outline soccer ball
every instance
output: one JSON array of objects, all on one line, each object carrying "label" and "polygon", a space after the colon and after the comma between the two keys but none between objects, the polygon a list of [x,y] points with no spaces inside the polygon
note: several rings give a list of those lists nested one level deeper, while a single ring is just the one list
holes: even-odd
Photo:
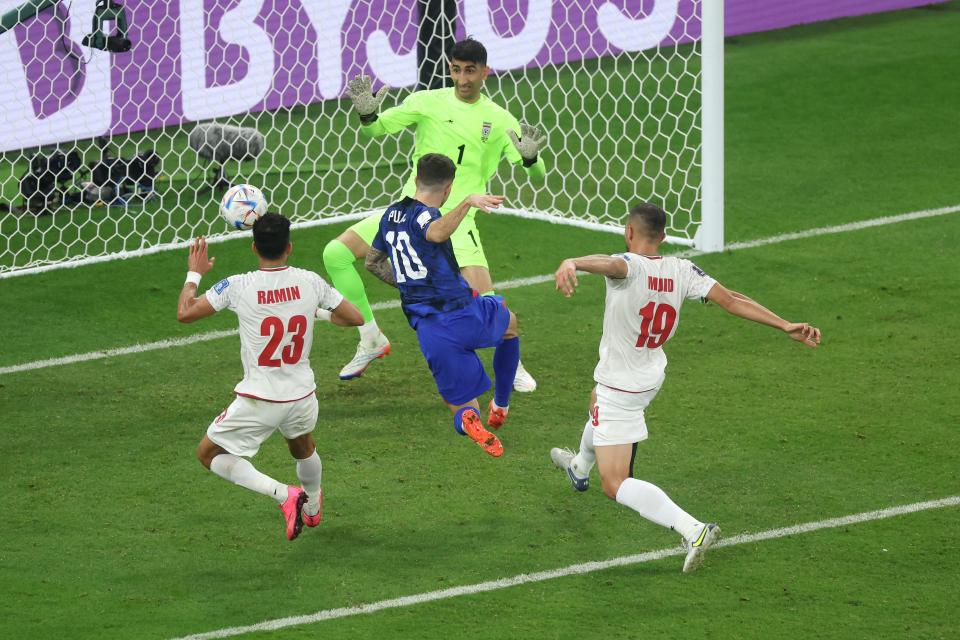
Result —
[{"label": "soccer ball", "polygon": [[220,205],[220,214],[230,227],[242,230],[251,228],[257,220],[267,212],[267,202],[263,193],[257,188],[251,185],[241,184],[231,187],[225,194]]}]

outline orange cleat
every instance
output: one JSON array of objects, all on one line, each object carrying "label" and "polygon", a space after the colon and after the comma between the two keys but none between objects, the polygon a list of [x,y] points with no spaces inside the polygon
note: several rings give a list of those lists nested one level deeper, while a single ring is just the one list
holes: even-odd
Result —
[{"label": "orange cleat", "polygon": [[320,505],[318,511],[315,515],[310,515],[303,511],[302,512],[302,519],[304,524],[310,527],[316,527],[320,523],[322,516],[322,511],[323,495],[322,490],[320,490],[319,501]]},{"label": "orange cleat", "polygon": [[286,536],[288,540],[294,540],[300,533],[303,527],[302,508],[307,499],[307,495],[303,490],[298,487],[288,486],[288,499],[283,503],[278,505],[283,514],[286,524]]},{"label": "orange cleat", "polygon": [[502,444],[498,438],[483,427],[477,413],[473,411],[468,411],[463,413],[462,420],[462,427],[465,434],[471,439],[482,447],[486,453],[494,457],[500,457],[503,453],[503,448]]},{"label": "orange cleat", "polygon": [[494,402],[491,400],[489,404],[489,410],[487,422],[487,426],[493,429],[497,430],[505,423],[509,409],[505,408],[495,407]]}]

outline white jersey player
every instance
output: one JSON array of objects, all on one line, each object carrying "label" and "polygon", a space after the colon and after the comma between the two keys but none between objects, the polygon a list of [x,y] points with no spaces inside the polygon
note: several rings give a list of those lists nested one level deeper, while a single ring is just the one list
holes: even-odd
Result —
[{"label": "white jersey player", "polygon": [[628,250],[624,254],[587,256],[563,260],[555,275],[557,289],[569,298],[577,285],[576,270],[605,275],[606,296],[599,362],[593,375],[597,384],[592,395],[590,414],[583,431],[579,453],[556,448],[550,452],[554,464],[566,472],[575,490],[587,491],[590,470],[597,464],[605,494],[650,520],[681,533],[688,550],[682,571],[693,571],[702,563],[704,552],[721,533],[716,524],[702,522],[682,510],[656,485],[633,477],[633,465],[638,443],[649,436],[643,413],[664,382],[667,359],[662,346],[676,333],[683,300],[713,301],[729,313],[782,330],[792,339],[814,348],[820,343],[820,330],[805,323],[789,323],[744,295],[728,290],[688,260],[657,255],[665,236],[666,213],[656,205],[644,203],[632,208],[624,232]]},{"label": "white jersey player", "polygon": [[[321,464],[312,435],[318,416],[314,374],[309,362],[316,309],[330,310],[333,323],[356,327],[364,322],[358,309],[315,273],[286,265],[292,246],[289,242],[289,220],[277,214],[268,213],[255,222],[253,249],[259,258],[260,270],[224,278],[200,296],[195,295],[201,277],[214,266],[203,237],[198,238],[188,253],[189,272],[178,302],[178,321],[189,323],[228,308],[238,315],[243,378],[235,387],[236,399],[211,423],[196,452],[203,465],[224,479],[275,499],[284,515],[287,539],[297,538],[305,522],[309,527],[319,525],[322,503]],[[254,456],[263,442],[278,429],[287,441],[302,488],[283,484],[258,471],[246,458]]]}]

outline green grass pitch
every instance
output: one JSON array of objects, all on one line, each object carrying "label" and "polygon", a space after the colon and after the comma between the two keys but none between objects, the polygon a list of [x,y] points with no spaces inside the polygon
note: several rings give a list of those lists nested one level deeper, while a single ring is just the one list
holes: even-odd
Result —
[{"label": "green grass pitch", "polygon": [[[548,282],[504,291],[522,321],[524,362],[541,384],[537,393],[515,397],[502,437],[507,453],[496,461],[454,433],[408,326],[397,308],[377,313],[395,351],[356,382],[340,383],[335,374],[353,351],[355,331],[318,325],[312,354],[322,412],[316,434],[324,465],[325,521],[292,544],[282,538],[281,518],[269,500],[228,484],[201,468],[192,453],[207,424],[229,401],[240,371],[237,338],[0,376],[0,638],[168,638],[365,603],[670,547],[677,537],[602,497],[598,484],[578,495],[549,461],[550,446],[577,446],[596,357],[603,301],[603,281],[585,276],[574,300],[564,300]],[[705,271],[792,319],[812,321],[824,331],[823,348],[809,351],[766,328],[733,319],[714,307],[688,304],[670,344],[667,384],[647,413],[651,439],[641,445],[636,470],[696,516],[719,522],[730,536],[960,494],[958,241],[960,213],[696,258]],[[957,506],[712,551],[698,574],[681,576],[679,557],[243,637],[259,639],[368,638],[954,638],[960,634],[956,610]],[[955,115],[960,93],[949,72],[960,65],[960,50],[950,44],[960,28],[960,2],[734,39],[727,46],[727,233],[735,241],[960,203]],[[0,281],[0,367],[235,327],[231,313],[188,327],[175,323],[175,304],[185,268],[185,252],[170,253]],[[480,221],[495,281],[546,274],[568,255],[621,250],[617,236],[492,215]],[[321,249],[344,225],[297,232],[293,263],[322,271]],[[296,474],[282,441],[275,437],[254,460],[259,469],[292,483]],[[246,270],[254,263],[245,242],[214,245],[216,276]],[[368,279],[372,301],[392,300],[393,291]]]}]

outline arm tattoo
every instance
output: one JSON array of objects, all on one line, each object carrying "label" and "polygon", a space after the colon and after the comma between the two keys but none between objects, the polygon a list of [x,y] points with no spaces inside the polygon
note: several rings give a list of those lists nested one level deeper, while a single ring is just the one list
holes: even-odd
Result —
[{"label": "arm tattoo", "polygon": [[381,280],[391,286],[397,287],[395,276],[387,254],[381,251],[371,248],[368,253],[365,262],[365,268]]}]

